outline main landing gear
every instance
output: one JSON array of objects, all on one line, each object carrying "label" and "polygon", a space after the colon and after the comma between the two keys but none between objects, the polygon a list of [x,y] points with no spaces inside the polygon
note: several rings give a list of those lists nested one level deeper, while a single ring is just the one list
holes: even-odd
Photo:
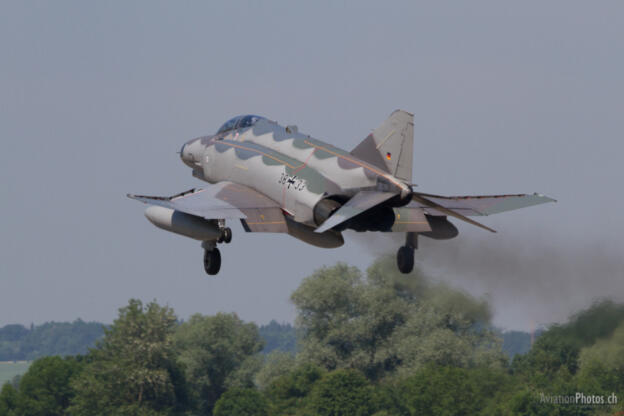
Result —
[{"label": "main landing gear", "polygon": [[210,249],[205,249],[204,256],[204,260],[203,260],[205,272],[209,275],[215,275],[219,272],[221,265],[221,257],[219,249],[215,246],[214,248]]},{"label": "main landing gear", "polygon": [[232,239],[232,230],[228,227],[224,227],[224,221],[220,220],[219,223],[219,227],[221,231],[219,238],[216,240],[208,240],[203,242],[202,246],[204,249],[204,256],[203,263],[205,272],[209,275],[215,275],[220,271],[221,265],[221,255],[219,250],[217,247],[217,243],[230,243]]},{"label": "main landing gear", "polygon": [[400,247],[397,253],[397,265],[401,273],[408,274],[413,270],[414,264],[414,251],[417,247],[417,233],[409,232],[406,235],[406,241],[404,246]]},{"label": "main landing gear", "polygon": [[225,227],[221,230],[221,234],[217,242],[220,243],[230,243],[232,238],[232,231],[229,227]]}]

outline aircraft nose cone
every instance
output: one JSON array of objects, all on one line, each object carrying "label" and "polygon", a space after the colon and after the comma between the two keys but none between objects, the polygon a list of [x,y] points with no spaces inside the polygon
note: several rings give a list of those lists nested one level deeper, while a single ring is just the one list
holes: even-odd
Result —
[{"label": "aircraft nose cone", "polygon": [[195,142],[188,142],[184,144],[183,144],[180,150],[180,157],[185,164],[189,166],[193,167],[194,164],[199,161],[195,156],[194,152],[193,151],[193,143]]}]

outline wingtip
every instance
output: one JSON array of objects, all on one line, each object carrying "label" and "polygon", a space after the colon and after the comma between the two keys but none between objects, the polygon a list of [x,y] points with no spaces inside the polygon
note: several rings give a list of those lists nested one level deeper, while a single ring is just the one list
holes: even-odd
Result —
[{"label": "wingtip", "polygon": [[547,200],[546,202],[557,202],[559,201],[555,199],[540,193],[535,192],[533,195]]}]

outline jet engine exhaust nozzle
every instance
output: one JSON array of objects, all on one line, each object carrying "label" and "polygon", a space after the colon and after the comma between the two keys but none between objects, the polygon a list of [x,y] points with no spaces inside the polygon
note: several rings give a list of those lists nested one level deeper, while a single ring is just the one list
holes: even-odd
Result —
[{"label": "jet engine exhaust nozzle", "polygon": [[340,208],[342,204],[332,199],[323,199],[314,206],[313,213],[314,220],[317,225],[321,225],[336,211]]}]

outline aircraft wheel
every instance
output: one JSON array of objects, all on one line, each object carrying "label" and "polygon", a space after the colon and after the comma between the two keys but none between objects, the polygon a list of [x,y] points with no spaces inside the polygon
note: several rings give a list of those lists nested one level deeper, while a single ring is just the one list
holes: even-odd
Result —
[{"label": "aircraft wheel", "polygon": [[222,234],[223,242],[228,243],[230,243],[232,239],[232,232],[231,228],[227,227],[225,229],[224,227]]},{"label": "aircraft wheel", "polygon": [[205,272],[209,275],[215,275],[219,272],[221,265],[221,258],[220,251],[216,247],[211,250],[205,250],[204,257],[204,266]]},{"label": "aircraft wheel", "polygon": [[400,272],[405,274],[409,273],[413,270],[414,264],[414,248],[407,246],[403,246],[398,250],[397,257],[397,264]]}]

